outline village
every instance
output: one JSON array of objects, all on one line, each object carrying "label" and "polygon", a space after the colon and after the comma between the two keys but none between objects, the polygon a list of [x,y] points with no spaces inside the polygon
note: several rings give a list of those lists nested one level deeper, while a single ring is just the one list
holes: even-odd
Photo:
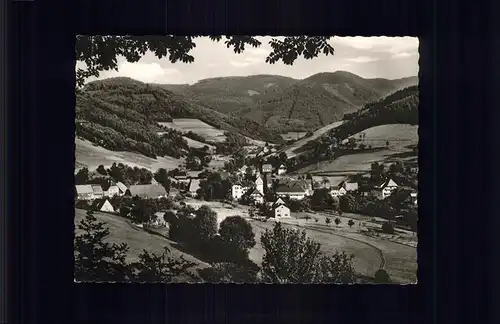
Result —
[{"label": "village", "polygon": [[[345,177],[303,174],[289,170],[290,160],[275,149],[266,147],[257,151],[246,148],[238,151],[229,156],[212,154],[210,166],[194,171],[182,166],[171,170],[159,169],[154,174],[147,170],[115,163],[107,169],[100,165],[96,171],[80,170],[76,177],[86,172],[86,179],[77,181],[75,195],[77,210],[90,210],[115,217],[127,219],[133,226],[175,241],[172,228],[182,215],[194,216],[203,206],[217,215],[217,227],[228,217],[238,216],[247,220],[256,234],[256,239],[266,231],[272,229],[272,224],[281,223],[291,228],[306,229],[319,240],[323,240],[324,252],[329,253],[329,246],[336,246],[338,239],[348,240],[344,249],[357,253],[368,246],[373,250],[369,256],[358,255],[356,266],[369,277],[380,267],[390,265],[389,256],[379,257],[385,249],[393,249],[394,243],[401,249],[415,248],[417,244],[418,194],[413,182],[417,177],[418,169],[396,162],[386,167],[381,163],[373,163],[370,172]],[[413,262],[409,266],[412,270],[397,268],[390,274],[401,282],[413,282],[416,275]],[[257,264],[262,263],[263,251],[258,243],[250,252],[249,258]]]}]

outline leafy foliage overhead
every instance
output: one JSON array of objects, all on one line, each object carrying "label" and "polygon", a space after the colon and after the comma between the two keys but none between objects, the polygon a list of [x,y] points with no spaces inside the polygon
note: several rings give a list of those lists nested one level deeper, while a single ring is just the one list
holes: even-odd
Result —
[{"label": "leafy foliage overhead", "polygon": [[[101,71],[112,70],[117,70],[118,66],[117,61],[118,56],[124,56],[128,62],[138,62],[147,51],[151,51],[159,58],[167,57],[170,62],[175,63],[179,61],[190,64],[195,58],[188,53],[196,46],[194,39],[198,36],[95,36],[79,35],[76,39],[76,59],[85,63],[85,68],[77,69],[77,83],[79,87],[83,86],[85,79],[92,76],[98,77]],[[329,55],[334,53],[334,49],[327,42],[330,37],[318,36],[311,37],[307,36],[290,36],[282,40],[274,38],[269,42],[273,50],[266,58],[266,62],[272,64],[280,61],[291,66],[298,57],[302,56],[306,59],[311,59],[321,54]],[[226,46],[233,49],[235,53],[241,53],[246,49],[247,45],[253,47],[259,47],[262,43],[253,36],[224,36]],[[223,36],[210,36],[211,40],[218,42],[222,40]]]}]

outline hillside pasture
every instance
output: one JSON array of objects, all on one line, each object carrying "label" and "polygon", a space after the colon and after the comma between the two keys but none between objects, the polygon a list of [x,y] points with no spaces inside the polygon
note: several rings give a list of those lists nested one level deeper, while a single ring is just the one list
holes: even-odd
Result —
[{"label": "hillside pasture", "polygon": [[[131,224],[129,220],[116,215],[98,212],[94,212],[94,216],[100,221],[105,222],[110,231],[110,235],[107,241],[115,244],[125,243],[130,247],[126,258],[127,262],[134,262],[138,260],[138,255],[145,250],[151,253],[155,253],[159,254],[163,253],[165,246],[170,249],[172,258],[178,259],[182,256],[188,261],[196,264],[190,270],[205,268],[210,266],[202,261],[180,251],[174,247],[175,243],[165,238],[158,235],[151,234]],[[82,232],[77,227],[86,214],[86,211],[81,209],[75,209],[75,216],[74,220],[75,226],[75,236]],[[181,278],[185,281],[188,278]]]},{"label": "hillside pasture", "polygon": [[168,170],[176,168],[182,163],[182,159],[177,159],[167,156],[155,159],[133,152],[111,151],[99,146],[95,145],[89,141],[78,138],[75,138],[75,159],[76,157],[75,169],[77,170],[83,167],[87,167],[89,170],[96,169],[100,164],[109,169],[113,163],[122,163],[132,167],[145,168],[153,172],[160,168],[164,168]]},{"label": "hillside pasture", "polygon": [[297,151],[301,151],[299,149],[310,141],[314,140],[320,137],[329,131],[337,127],[342,124],[343,124],[344,121],[338,121],[327,125],[313,132],[313,135],[309,137],[302,138],[297,141],[291,145],[285,148],[284,151],[287,155],[289,157],[293,157],[299,154]]},{"label": "hillside pasture", "polygon": [[294,140],[298,140],[300,139],[308,133],[306,132],[289,132],[287,133],[281,134],[281,136],[285,141]]},{"label": "hillside pasture", "polygon": [[191,131],[203,137],[208,141],[221,142],[225,141],[224,131],[218,129],[198,119],[184,118],[178,118],[180,119],[175,119],[171,122],[160,122],[159,124],[163,126],[177,130],[183,132],[187,132]]},{"label": "hillside pasture", "polygon": [[[405,157],[400,154],[407,152],[412,152],[409,146],[418,144],[418,126],[414,126],[405,124],[393,124],[374,127],[365,130],[366,138],[363,142],[367,145],[371,145],[374,147],[385,147],[378,151],[352,154],[340,156],[334,160],[324,161],[307,166],[297,171],[297,173],[311,173],[335,175],[346,175],[366,172],[369,171],[373,162],[387,162],[404,161],[411,157]],[[352,136],[359,140],[359,133]],[[385,149],[386,141],[389,141],[389,147]]]}]

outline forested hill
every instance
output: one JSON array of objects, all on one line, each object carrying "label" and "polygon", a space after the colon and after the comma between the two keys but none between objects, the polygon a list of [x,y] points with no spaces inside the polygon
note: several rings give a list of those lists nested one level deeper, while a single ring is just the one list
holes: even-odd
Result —
[{"label": "forested hill", "polygon": [[411,86],[398,91],[380,100],[366,105],[360,110],[344,117],[345,122],[332,130],[319,139],[307,143],[304,148],[307,149],[313,149],[319,146],[328,146],[330,142],[329,139],[335,138],[334,142],[339,142],[366,129],[377,126],[389,124],[403,124],[418,125],[419,121],[418,117],[419,115],[419,90],[418,86]]},{"label": "forested hill", "polygon": [[132,151],[141,153],[147,156],[154,157],[165,154],[173,156],[177,155],[165,148],[172,145],[172,141],[181,136],[172,131],[161,137],[156,134],[160,130],[156,123],[170,121],[174,118],[197,118],[219,129],[237,133],[256,139],[277,143],[283,141],[278,134],[266,129],[254,121],[243,118],[237,118],[228,116],[192,102],[182,96],[155,85],[146,84],[129,78],[112,78],[88,83],[82,90],[77,92],[76,103],[76,135],[110,150],[119,151]]},{"label": "forested hill", "polygon": [[301,80],[274,75],[258,75],[242,77],[221,77],[202,80],[192,85],[160,85],[164,88],[183,95],[202,105],[231,116],[248,118],[270,129],[277,130],[282,133],[290,131],[312,131],[336,121],[342,120],[344,114],[354,112],[367,103],[372,102],[407,86],[418,84],[418,77],[411,77],[392,80],[380,78],[369,79],[344,71],[318,73]]}]

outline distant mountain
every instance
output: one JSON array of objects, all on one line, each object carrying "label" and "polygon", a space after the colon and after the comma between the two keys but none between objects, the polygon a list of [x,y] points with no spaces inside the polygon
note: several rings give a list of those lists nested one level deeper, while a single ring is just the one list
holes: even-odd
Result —
[{"label": "distant mountain", "polygon": [[336,121],[341,120],[345,114],[355,112],[367,103],[375,101],[387,95],[405,87],[418,84],[418,78],[414,77],[392,80],[379,78],[373,79],[366,79],[351,73],[343,71],[337,71],[332,73],[328,72],[316,74],[302,80],[272,75],[259,75],[244,77],[224,77],[201,80],[192,86],[178,85],[160,85],[166,89],[185,95],[195,102],[232,116],[245,117],[274,130],[284,133],[290,131],[312,131]]},{"label": "distant mountain", "polygon": [[83,90],[77,93],[76,102],[76,128],[77,136],[90,141],[112,151],[128,151],[137,152],[152,157],[167,155],[175,157],[179,157],[187,145],[179,134],[172,133],[167,136],[158,136],[160,129],[157,123],[170,121],[174,118],[196,118],[221,130],[234,132],[255,139],[278,143],[283,141],[278,133],[269,131],[254,121],[243,118],[234,118],[195,103],[184,97],[167,90],[160,86],[147,84],[128,78],[120,77],[91,82],[86,85]]},{"label": "distant mountain", "polygon": [[222,113],[235,113],[242,109],[253,107],[256,102],[256,97],[269,93],[279,91],[299,81],[292,78],[274,75],[253,75],[251,76],[241,76],[223,77],[204,79],[192,85],[176,85],[164,84],[158,85],[166,89],[184,95],[194,101],[204,105]]}]

